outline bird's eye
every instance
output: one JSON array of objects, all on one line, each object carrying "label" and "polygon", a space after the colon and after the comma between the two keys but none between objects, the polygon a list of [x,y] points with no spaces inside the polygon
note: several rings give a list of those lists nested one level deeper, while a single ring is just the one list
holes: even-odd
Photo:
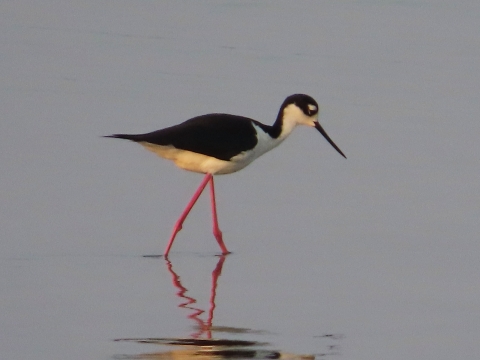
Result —
[{"label": "bird's eye", "polygon": [[317,106],[310,104],[308,104],[309,115],[310,114],[314,114],[317,110]]}]

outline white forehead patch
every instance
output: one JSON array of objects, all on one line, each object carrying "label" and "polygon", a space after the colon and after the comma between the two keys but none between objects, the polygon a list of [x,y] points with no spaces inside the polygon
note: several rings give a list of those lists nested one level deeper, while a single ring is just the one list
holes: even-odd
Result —
[{"label": "white forehead patch", "polygon": [[314,105],[310,104],[308,104],[308,109],[311,111],[316,111],[317,109],[318,108]]}]

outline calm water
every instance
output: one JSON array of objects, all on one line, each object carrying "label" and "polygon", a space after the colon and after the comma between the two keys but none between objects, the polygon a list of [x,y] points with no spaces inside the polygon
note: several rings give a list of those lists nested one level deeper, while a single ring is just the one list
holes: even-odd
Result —
[{"label": "calm water", "polygon": [[[471,359],[480,358],[480,240],[480,189],[479,96],[480,90],[480,5],[475,1],[406,1],[272,1],[80,2],[46,1],[1,2],[0,7],[0,96],[2,107],[0,139],[0,354],[7,359],[129,359],[188,357],[271,358],[284,357],[366,359]],[[300,128],[283,145],[235,175],[216,177],[219,222],[231,255],[221,258],[211,231],[208,197],[201,197],[177,238],[168,261],[160,257],[176,220],[202,176],[182,171],[131,143],[104,139],[100,135],[123,132],[146,132],[175,124],[193,116],[211,112],[235,113],[272,123],[285,96],[298,92],[311,94],[322,107],[320,123],[349,158],[344,160],[315,130]]]}]

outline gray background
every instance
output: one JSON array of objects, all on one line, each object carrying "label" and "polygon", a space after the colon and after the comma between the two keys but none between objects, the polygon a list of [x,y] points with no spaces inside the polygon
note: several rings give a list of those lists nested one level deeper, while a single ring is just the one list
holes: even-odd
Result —
[{"label": "gray background", "polygon": [[[217,337],[269,342],[266,347],[292,353],[351,359],[471,359],[480,357],[479,215],[480,135],[480,4],[476,1],[424,1],[0,1],[0,330],[0,353],[7,359],[99,359],[167,350],[163,347],[111,341],[116,338],[155,337],[189,337],[195,324],[177,296],[163,259],[141,257],[162,253],[175,221],[202,177],[186,172],[130,143],[100,137],[112,133],[153,131],[211,111],[245,115],[271,125],[284,98],[299,91],[313,96],[322,107],[320,122],[349,159],[343,159],[314,129],[300,128],[279,147],[237,174],[215,177],[219,218],[227,247],[234,253],[227,258],[218,284],[214,325],[264,331],[213,334]],[[193,210],[172,249],[171,263],[199,307],[208,308],[211,273],[217,262],[218,247],[211,233],[208,197],[204,195]]]}]

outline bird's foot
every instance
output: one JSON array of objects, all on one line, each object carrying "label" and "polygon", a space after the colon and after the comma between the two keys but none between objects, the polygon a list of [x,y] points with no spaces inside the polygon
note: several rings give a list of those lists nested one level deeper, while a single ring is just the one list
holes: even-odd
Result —
[{"label": "bird's foot", "polygon": [[223,237],[222,233],[218,227],[217,227],[213,229],[213,233],[222,251],[222,254],[225,255],[230,253],[227,249],[223,241]]}]

